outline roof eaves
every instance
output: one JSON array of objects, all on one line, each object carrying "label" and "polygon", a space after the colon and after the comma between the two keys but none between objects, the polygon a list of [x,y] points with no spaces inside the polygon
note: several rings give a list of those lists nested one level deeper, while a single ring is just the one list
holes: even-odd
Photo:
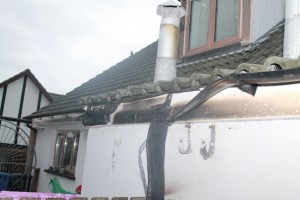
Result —
[{"label": "roof eaves", "polygon": [[0,88],[9,84],[22,77],[29,74],[30,73],[31,73],[29,69],[27,69],[23,71],[18,74],[17,74],[14,76],[0,83]]},{"label": "roof eaves", "polygon": [[53,100],[53,101],[58,99],[64,96],[64,95],[53,93],[48,93],[51,97]]},{"label": "roof eaves", "polygon": [[30,115],[23,117],[26,119],[40,118],[45,117],[51,117],[56,115],[60,115],[74,113],[82,113],[86,110],[84,110],[84,106],[80,106],[75,108],[69,109],[63,109],[55,111],[47,112],[49,111],[40,112],[36,112]]},{"label": "roof eaves", "polygon": [[[80,100],[80,104],[83,105],[93,106],[102,105],[113,102],[113,100],[117,100],[118,103],[123,103],[131,101],[136,100],[144,99],[168,93],[178,93],[182,92],[199,90],[200,88],[205,86],[217,80],[227,76],[231,74],[246,73],[252,73],[283,70],[295,68],[299,68],[300,64],[300,56],[298,60],[288,59],[280,57],[276,57],[272,56],[266,60],[264,65],[253,64],[249,63],[243,63],[238,66],[235,70],[227,69],[216,68],[211,74],[199,74],[195,73],[188,77],[178,77],[171,81],[162,81],[157,83],[147,84],[147,88],[151,88],[152,93],[150,94],[144,85],[129,86],[125,89],[117,91],[113,93],[105,93],[97,95],[81,97]],[[274,67],[275,66],[279,66],[278,68]]]},{"label": "roof eaves", "polygon": [[29,71],[30,73],[28,75],[35,84],[43,94],[44,96],[45,94],[45,96],[49,102],[53,102],[53,98],[51,97],[47,91],[38,80],[34,75],[35,74],[33,74]]}]

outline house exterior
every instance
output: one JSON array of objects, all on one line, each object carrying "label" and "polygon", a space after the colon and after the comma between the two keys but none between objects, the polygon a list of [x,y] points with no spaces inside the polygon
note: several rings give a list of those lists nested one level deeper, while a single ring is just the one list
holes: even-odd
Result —
[{"label": "house exterior", "polygon": [[[47,192],[50,178],[57,177],[65,189],[72,191],[82,183],[82,196],[91,197],[126,197],[145,196],[150,199],[297,199],[300,195],[298,188],[300,174],[296,172],[299,167],[299,149],[300,137],[296,134],[300,111],[299,74],[300,59],[296,58],[283,58],[286,29],[285,5],[293,1],[275,0],[271,2],[266,0],[230,0],[226,1],[204,0],[195,1],[187,0],[180,2],[186,13],[185,17],[180,19],[179,30],[179,42],[176,78],[169,81],[161,81],[153,82],[159,42],[155,42],[129,57],[83,84],[56,101],[27,117],[33,120],[34,126],[39,127],[36,143],[38,166],[41,170],[38,191]],[[179,9],[173,2],[167,2],[165,8],[170,9]]]},{"label": "house exterior", "polygon": [[[0,190],[9,190],[13,191],[26,190],[35,190],[34,181],[35,180],[30,178],[37,175],[38,171],[34,170],[35,163],[34,148],[33,149],[36,134],[30,126],[31,122],[32,121],[23,119],[22,118],[36,111],[54,101],[53,94],[48,93],[45,89],[29,69],[27,69],[22,72],[0,83],[0,152],[1,156],[0,169],[1,173],[0,182]],[[33,184],[29,187],[28,180],[32,180]]]},{"label": "house exterior", "polygon": [[[46,90],[29,69],[27,69],[22,72],[0,83],[0,116],[3,117],[15,118],[15,119],[19,118],[20,119],[36,111],[52,102],[53,102],[54,98]],[[17,126],[20,126],[30,136],[30,129],[23,123],[19,122],[15,122]],[[1,125],[6,124],[2,120]]]}]

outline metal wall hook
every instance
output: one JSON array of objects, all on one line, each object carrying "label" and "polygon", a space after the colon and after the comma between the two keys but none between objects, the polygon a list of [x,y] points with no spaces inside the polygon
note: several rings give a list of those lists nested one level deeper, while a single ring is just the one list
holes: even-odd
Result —
[{"label": "metal wall hook", "polygon": [[203,157],[204,160],[205,158],[205,161],[208,157],[209,158],[213,155],[215,147],[215,125],[210,125],[209,127],[211,130],[211,134],[208,150],[207,149],[207,145],[205,141],[203,140],[202,139],[202,144],[200,149],[200,153]]},{"label": "metal wall hook", "polygon": [[183,141],[183,138],[181,138],[178,145],[178,149],[181,154],[188,154],[192,152],[191,143],[191,137],[190,133],[191,125],[192,124],[188,123],[184,126],[187,128],[188,128],[187,143],[186,148]]}]

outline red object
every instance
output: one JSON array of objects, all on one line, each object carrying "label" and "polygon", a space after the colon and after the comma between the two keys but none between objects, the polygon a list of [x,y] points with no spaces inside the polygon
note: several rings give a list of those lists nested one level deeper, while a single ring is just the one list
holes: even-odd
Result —
[{"label": "red object", "polygon": [[76,192],[77,193],[81,194],[82,185],[78,185],[80,186],[77,186],[75,190]]}]

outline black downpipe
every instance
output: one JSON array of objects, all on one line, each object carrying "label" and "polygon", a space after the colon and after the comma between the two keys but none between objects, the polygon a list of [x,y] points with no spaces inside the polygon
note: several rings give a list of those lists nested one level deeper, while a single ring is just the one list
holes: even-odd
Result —
[{"label": "black downpipe", "polygon": [[146,142],[147,159],[148,163],[147,167],[148,173],[148,177],[147,200],[164,200],[165,185],[164,172],[165,148],[165,143],[168,130],[168,121],[164,119],[156,119],[151,122],[148,132],[147,143]]},{"label": "black downpipe", "polygon": [[168,129],[168,125],[176,121],[177,118],[186,114],[201,105],[215,95],[224,90],[231,87],[237,87],[241,90],[253,96],[255,95],[258,86],[269,86],[289,84],[300,83],[300,68],[294,68],[292,69],[277,71],[242,74],[232,74],[216,81],[206,87],[198,94],[184,107],[176,113],[172,115],[168,118],[163,120],[159,119],[153,120],[150,125],[148,132],[147,143],[147,157],[148,177],[147,200],[164,200],[165,179],[164,175],[165,143]]}]

